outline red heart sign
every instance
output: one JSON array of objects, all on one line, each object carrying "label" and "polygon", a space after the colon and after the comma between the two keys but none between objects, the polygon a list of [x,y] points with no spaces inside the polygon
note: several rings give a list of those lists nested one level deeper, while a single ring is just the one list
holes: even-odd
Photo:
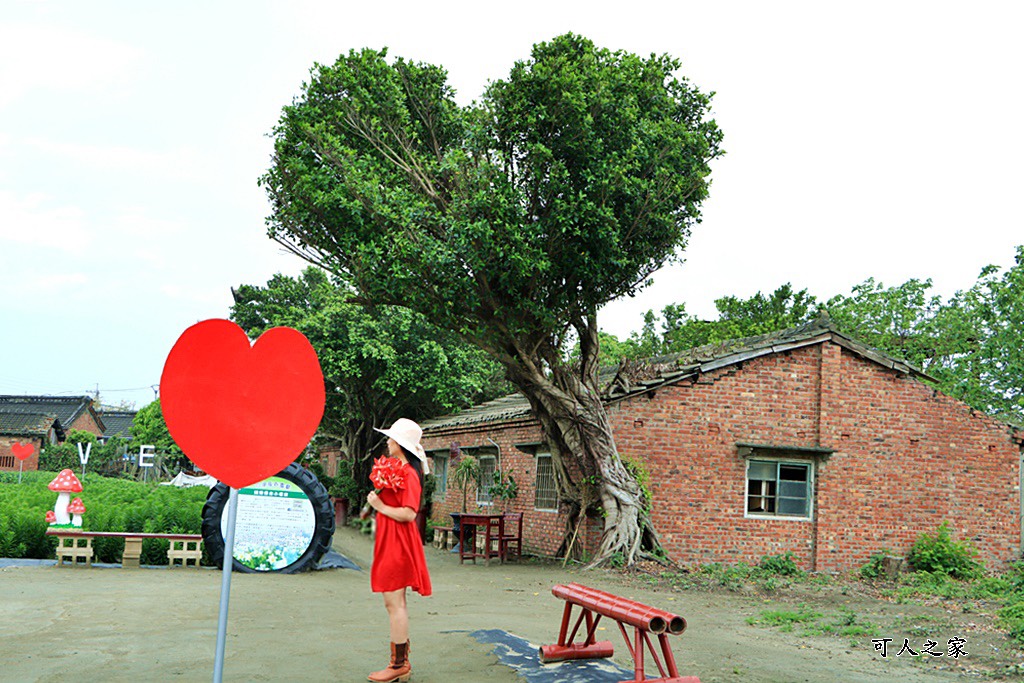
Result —
[{"label": "red heart sign", "polygon": [[16,443],[11,444],[11,451],[16,458],[23,461],[30,457],[35,451],[35,446],[31,443],[28,444]]},{"label": "red heart sign", "polygon": [[173,346],[165,363],[160,386],[161,407],[168,430],[180,448],[197,466],[235,489],[251,485],[279,472],[298,457],[314,435],[324,412],[325,390],[321,369],[315,352],[306,337],[294,329],[281,327],[266,331],[252,346],[244,331],[230,320],[206,320],[187,329]]}]

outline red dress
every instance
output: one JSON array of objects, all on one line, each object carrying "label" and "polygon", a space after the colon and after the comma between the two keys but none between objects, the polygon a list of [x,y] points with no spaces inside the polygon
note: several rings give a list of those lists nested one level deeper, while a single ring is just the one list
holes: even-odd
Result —
[{"label": "red dress", "polygon": [[[421,538],[416,522],[399,522],[379,512],[376,516],[376,535],[373,561],[371,569],[371,589],[375,592],[388,592],[409,587],[423,596],[429,596],[432,591]],[[420,506],[421,486],[418,475],[414,469],[406,463],[402,469],[405,476],[405,487],[399,491],[384,488],[379,494],[381,501],[387,505],[398,508],[407,507],[418,511]]]}]

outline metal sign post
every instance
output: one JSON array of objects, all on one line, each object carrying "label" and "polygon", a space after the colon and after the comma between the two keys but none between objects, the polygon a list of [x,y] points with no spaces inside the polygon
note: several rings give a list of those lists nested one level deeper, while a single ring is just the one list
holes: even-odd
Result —
[{"label": "metal sign post", "polygon": [[222,574],[222,585],[219,614],[213,679],[213,683],[221,683],[222,679],[226,640],[226,631],[232,569],[234,560],[233,555],[234,536],[238,502],[238,489],[231,487],[229,493],[227,527],[224,542],[224,548]]}]

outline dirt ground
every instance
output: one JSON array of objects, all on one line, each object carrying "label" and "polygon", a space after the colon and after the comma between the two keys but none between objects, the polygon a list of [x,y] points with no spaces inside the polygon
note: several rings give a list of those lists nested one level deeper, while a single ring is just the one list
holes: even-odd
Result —
[{"label": "dirt ground", "polygon": [[[424,683],[534,681],[591,683],[596,675],[572,662],[542,667],[528,675],[499,661],[497,646],[480,641],[478,631],[500,629],[535,646],[555,642],[564,603],[550,595],[553,584],[578,581],[685,616],[689,629],[671,641],[681,675],[696,675],[705,683],[778,681],[783,682],[890,681],[934,683],[963,679],[1020,680],[1024,667],[1019,649],[992,627],[985,605],[960,606],[895,604],[834,585],[783,592],[776,598],[718,590],[671,590],[646,577],[568,568],[539,562],[460,566],[455,555],[426,547],[435,593],[429,599],[410,594],[413,681]],[[0,681],[209,681],[212,677],[221,577],[217,570],[173,570],[31,566],[0,569]],[[335,569],[296,575],[233,574],[224,673],[224,681],[359,681],[386,662],[389,632],[381,598],[369,590],[370,538],[344,528],[335,535],[334,548],[366,570]],[[859,623],[874,623],[876,634],[853,637],[810,635],[746,623],[766,610],[796,609],[803,604],[823,614],[855,615]],[[916,651],[927,638],[940,643],[939,652],[953,636],[964,638],[967,657],[894,656],[906,637]],[[613,661],[631,672],[632,662],[613,621],[604,621],[602,634],[616,646]],[[892,637],[886,659],[874,650],[871,640]]]}]

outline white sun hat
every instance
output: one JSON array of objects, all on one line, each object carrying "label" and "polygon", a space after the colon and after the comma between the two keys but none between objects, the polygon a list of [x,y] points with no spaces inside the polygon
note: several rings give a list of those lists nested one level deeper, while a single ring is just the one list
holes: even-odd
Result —
[{"label": "white sun hat", "polygon": [[389,429],[373,428],[377,431],[391,438],[408,451],[412,453],[422,462],[424,476],[430,472],[425,451],[420,442],[422,435],[422,428],[412,420],[405,418],[398,418]]}]

